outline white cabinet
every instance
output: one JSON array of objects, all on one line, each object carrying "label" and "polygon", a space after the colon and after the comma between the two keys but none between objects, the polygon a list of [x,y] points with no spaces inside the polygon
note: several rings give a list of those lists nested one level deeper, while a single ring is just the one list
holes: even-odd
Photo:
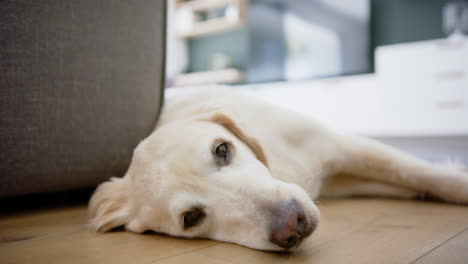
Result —
[{"label": "white cabinet", "polygon": [[468,39],[459,39],[457,40],[436,40],[379,47],[376,51],[376,78],[382,90],[384,109],[394,112],[395,125],[401,134],[416,135],[468,135]]}]

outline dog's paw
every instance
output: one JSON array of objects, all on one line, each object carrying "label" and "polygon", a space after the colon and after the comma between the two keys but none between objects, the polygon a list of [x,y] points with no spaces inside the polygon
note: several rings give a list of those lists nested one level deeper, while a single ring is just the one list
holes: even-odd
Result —
[{"label": "dog's paw", "polygon": [[462,171],[456,171],[450,179],[449,183],[447,185],[444,189],[445,189],[445,193],[444,197],[440,197],[444,200],[455,203],[460,204],[468,205],[468,172]]}]

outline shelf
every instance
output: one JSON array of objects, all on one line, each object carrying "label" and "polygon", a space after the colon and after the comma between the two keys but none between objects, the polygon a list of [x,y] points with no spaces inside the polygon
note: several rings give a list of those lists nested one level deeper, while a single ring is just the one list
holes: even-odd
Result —
[{"label": "shelf", "polygon": [[244,23],[244,21],[231,21],[224,17],[216,18],[208,20],[194,24],[191,31],[186,33],[181,33],[179,37],[187,38],[191,38],[200,37],[212,34],[232,30],[241,27]]},{"label": "shelf", "polygon": [[231,6],[235,7],[236,15],[231,17],[226,16],[218,17],[202,21],[193,21],[191,26],[187,26],[186,31],[179,32],[178,36],[182,38],[194,38],[208,35],[232,30],[243,26],[247,20],[247,8],[249,4],[249,0],[193,0],[188,2],[180,1],[177,4],[177,9],[189,9],[189,12],[195,13],[199,12],[203,12],[223,7]]},{"label": "shelf", "polygon": [[193,11],[198,12],[206,11],[208,10],[217,8],[229,5],[230,4],[234,4],[238,1],[234,0],[191,0],[193,1],[185,2],[181,2],[177,4],[177,8],[188,7],[190,7]]},{"label": "shelf", "polygon": [[233,68],[211,71],[197,72],[178,75],[174,80],[174,86],[187,86],[194,85],[213,84],[217,84],[221,83],[225,84],[232,83],[237,83],[241,82],[245,80],[245,73],[237,69]]}]

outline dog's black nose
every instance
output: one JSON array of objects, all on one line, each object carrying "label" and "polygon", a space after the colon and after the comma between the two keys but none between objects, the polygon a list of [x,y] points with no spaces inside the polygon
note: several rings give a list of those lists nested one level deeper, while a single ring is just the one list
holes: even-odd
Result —
[{"label": "dog's black nose", "polygon": [[309,223],[302,207],[294,199],[289,201],[276,203],[272,210],[272,217],[270,241],[284,249],[288,250],[300,244],[304,238],[310,235],[314,230],[317,224],[313,223]]}]

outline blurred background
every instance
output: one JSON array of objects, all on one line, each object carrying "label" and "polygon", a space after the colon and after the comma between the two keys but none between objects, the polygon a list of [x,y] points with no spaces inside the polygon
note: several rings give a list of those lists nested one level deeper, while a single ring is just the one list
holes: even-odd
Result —
[{"label": "blurred background", "polygon": [[[209,83],[212,79],[208,74],[226,73],[226,80],[218,80],[225,83],[250,83],[300,80],[331,76],[369,72],[371,65],[369,29],[369,0],[297,1],[263,0],[249,1],[228,1],[173,1],[169,14],[169,39],[179,43],[175,45],[170,41],[169,51],[168,77],[175,85]],[[202,79],[203,75],[198,79],[187,80],[187,75],[179,75],[186,72],[193,73],[205,73],[206,80]],[[236,78],[229,78],[228,70],[237,74]]]},{"label": "blurred background", "polygon": [[168,4],[167,57],[166,86],[184,88],[167,90],[168,96],[211,84],[225,84],[280,106],[309,116],[340,132],[371,136],[429,160],[440,162],[449,159],[468,164],[468,44],[466,35],[468,31],[468,1],[429,0],[296,0],[292,1],[266,0],[170,0]]},{"label": "blurred background", "polygon": [[449,28],[442,28],[456,18],[456,11],[444,13],[443,9],[458,8],[462,12],[464,1],[424,0],[405,1],[401,0],[309,0],[284,1],[278,0],[170,0],[168,15],[168,62],[167,77],[169,86],[176,86],[213,83],[244,84],[267,82],[308,80],[327,77],[367,73],[375,71],[374,52],[378,46],[401,43],[443,38],[452,33]]}]

